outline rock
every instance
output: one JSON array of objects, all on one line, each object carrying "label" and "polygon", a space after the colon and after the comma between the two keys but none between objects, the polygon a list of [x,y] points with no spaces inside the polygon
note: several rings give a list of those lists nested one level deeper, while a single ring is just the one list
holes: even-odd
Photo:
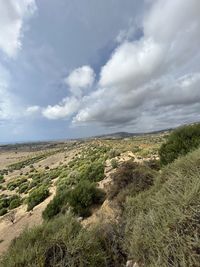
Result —
[{"label": "rock", "polygon": [[126,267],[133,267],[133,261],[132,260],[128,260],[126,263]]},{"label": "rock", "polygon": [[136,261],[135,264],[133,260],[128,260],[126,263],[126,267],[140,267],[138,263]]},{"label": "rock", "polygon": [[83,221],[83,217],[78,217],[77,220],[79,222]]}]

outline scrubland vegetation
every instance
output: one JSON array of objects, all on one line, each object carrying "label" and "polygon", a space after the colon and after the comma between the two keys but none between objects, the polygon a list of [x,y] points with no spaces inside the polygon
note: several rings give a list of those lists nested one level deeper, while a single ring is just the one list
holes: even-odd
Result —
[{"label": "scrubland vegetation", "polygon": [[[56,188],[56,193],[43,212],[43,224],[25,231],[13,241],[7,252],[2,256],[1,266],[8,267],[21,266],[19,267],[32,266],[51,267],[55,266],[64,267],[92,266],[119,267],[126,265],[127,260],[131,260],[139,266],[152,267],[198,267],[200,260],[200,125],[196,124],[178,129],[171,134],[139,137],[126,140],[106,140],[99,142],[86,142],[70,162],[61,164],[55,169],[47,168],[40,170],[34,169],[26,175],[5,183],[3,173],[0,179],[2,185],[15,194],[11,196],[2,194],[0,200],[0,216],[24,203],[27,205],[27,209],[31,210],[50,195],[49,187],[54,184]],[[105,199],[118,210],[120,215],[113,221],[101,221],[86,227],[82,225],[82,221],[93,213],[95,208],[99,210]],[[110,165],[109,176],[111,180],[108,190],[100,189],[98,183],[105,179],[105,167],[108,161]],[[126,151],[134,154],[126,160]],[[159,162],[158,152],[160,156]]]},{"label": "scrubland vegetation", "polygon": [[156,179],[153,187],[149,190],[141,193],[134,197],[130,196],[127,201],[124,217],[126,221],[125,232],[126,236],[125,240],[125,244],[130,258],[132,258],[136,261],[143,262],[145,266],[199,266],[200,259],[200,255],[199,251],[200,247],[200,223],[199,219],[200,195],[200,148],[190,154],[177,160],[165,168],[160,176]]},{"label": "scrubland vegetation", "polygon": [[194,150],[199,147],[200,143],[200,124],[194,124],[196,125],[192,125],[184,127],[179,128],[171,134],[169,138],[166,143],[162,144],[162,145],[159,152],[161,164],[165,165],[172,162],[180,156],[185,155],[189,152]]}]

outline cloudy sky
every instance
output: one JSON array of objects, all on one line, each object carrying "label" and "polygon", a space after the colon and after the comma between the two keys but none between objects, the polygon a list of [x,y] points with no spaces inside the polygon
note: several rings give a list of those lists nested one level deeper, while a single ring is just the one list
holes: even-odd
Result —
[{"label": "cloudy sky", "polygon": [[118,131],[127,131],[136,132],[156,130],[176,126],[181,124],[200,120],[200,0],[194,0],[55,0],[0,0],[0,142],[9,142],[33,140],[57,139],[88,136]]}]

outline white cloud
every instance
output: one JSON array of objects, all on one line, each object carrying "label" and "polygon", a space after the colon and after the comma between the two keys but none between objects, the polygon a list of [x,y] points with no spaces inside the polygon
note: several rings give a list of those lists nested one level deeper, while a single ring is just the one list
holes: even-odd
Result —
[{"label": "white cloud", "polygon": [[10,120],[15,119],[21,116],[22,110],[19,99],[13,94],[9,91],[10,81],[10,75],[8,71],[1,65],[0,66],[0,121],[6,120]]},{"label": "white cloud", "polygon": [[95,79],[95,74],[93,70],[90,66],[83,66],[81,67],[76,69],[72,71],[69,75],[64,81],[70,88],[71,93],[75,95],[80,94],[82,89],[86,89],[92,86],[93,83]]},{"label": "white cloud", "polygon": [[78,110],[79,106],[79,101],[74,97],[68,97],[64,99],[58,104],[53,106],[49,105],[48,107],[44,108],[42,112],[43,116],[49,119],[60,119],[65,118],[71,115]]},{"label": "white cloud", "polygon": [[35,0],[0,0],[0,49],[10,57],[14,57],[19,49],[20,49],[22,44],[21,43],[23,24],[25,19],[31,15],[32,15],[36,8]]},{"label": "white cloud", "polygon": [[55,105],[50,105],[43,109],[42,113],[44,117],[48,118],[49,119],[60,119],[69,117],[76,112],[77,112],[81,105],[82,101],[81,99],[83,91],[91,87],[94,82],[95,76],[95,74],[93,70],[90,66],[83,66],[81,67],[76,69],[72,71],[69,75],[64,81],[69,87],[71,94],[71,96],[65,98],[59,103]]},{"label": "white cloud", "polygon": [[[196,0],[187,1],[177,0],[158,0],[152,2],[152,7],[144,17],[143,24],[143,28],[144,36],[138,40],[132,41],[126,40],[118,46],[108,61],[102,68],[100,75],[99,88],[96,90],[102,94],[92,94],[86,97],[82,107],[73,119],[73,123],[80,123],[95,122],[106,125],[119,125],[131,123],[136,126],[151,127],[150,120],[154,126],[163,125],[163,120],[165,120],[167,126],[168,115],[172,117],[172,121],[177,116],[177,123],[196,115],[192,107],[199,104],[200,96],[199,81],[200,69],[200,53],[199,49],[200,43],[200,21],[199,17],[200,1]],[[160,116],[164,109],[165,117]],[[181,109],[180,105],[184,105],[185,111]],[[180,109],[183,116],[179,115]],[[141,119],[146,122],[142,123]]]},{"label": "white cloud", "polygon": [[39,113],[41,109],[39,106],[35,105],[33,106],[31,106],[27,107],[26,112],[27,115],[33,115]]},{"label": "white cloud", "polygon": [[120,31],[117,36],[116,38],[116,42],[119,43],[124,43],[122,42],[127,41],[134,38],[135,35],[136,37],[138,33],[141,29],[140,28],[140,24],[139,20],[141,20],[137,17],[133,18],[135,19],[129,19],[129,24],[128,28],[121,30]]},{"label": "white cloud", "polygon": [[134,26],[129,30],[121,32],[118,36],[119,45],[112,54],[106,64],[101,68],[99,81],[95,90],[91,92],[81,90],[92,85],[94,81],[94,74],[90,67],[87,71],[83,71],[87,66],[77,69],[70,74],[65,81],[70,88],[73,96],[54,106],[50,106],[45,110],[49,111],[42,114],[49,118],[59,118],[72,117],[72,121],[74,125],[93,123],[111,127],[130,127],[134,125],[134,130],[151,130],[161,128],[174,126],[180,123],[187,122],[200,119],[198,112],[200,108],[200,91],[199,87],[200,81],[200,21],[199,16],[200,4],[200,0],[181,1],[183,0],[157,0],[151,2],[151,7],[144,16],[143,20],[139,28],[143,28],[143,36],[137,39],[131,41],[129,37],[134,34]]},{"label": "white cloud", "polygon": [[163,56],[164,48],[158,44],[153,41],[155,40],[148,38],[150,39],[143,39],[139,41],[131,43],[132,42],[126,42],[117,48],[111,58],[102,69],[101,71],[100,86],[124,86],[133,87],[133,85],[136,89],[138,85],[150,79],[160,66],[163,60]]},{"label": "white cloud", "polygon": [[183,105],[185,106],[196,103],[200,103],[200,72],[196,73],[190,73],[178,78],[177,80],[172,79],[174,78],[165,79],[165,84],[163,84],[160,93],[158,104],[161,105]]}]

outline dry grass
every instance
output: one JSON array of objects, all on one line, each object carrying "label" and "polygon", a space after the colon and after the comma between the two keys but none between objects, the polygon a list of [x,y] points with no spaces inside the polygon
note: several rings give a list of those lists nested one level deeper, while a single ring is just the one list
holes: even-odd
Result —
[{"label": "dry grass", "polygon": [[156,185],[150,190],[135,197],[130,197],[127,203],[125,218],[126,224],[126,247],[129,253],[129,257],[138,262],[142,262],[147,267],[153,267],[157,266],[168,267],[173,266],[186,267],[190,266],[195,267],[199,267],[200,257],[200,181],[200,149],[182,158],[179,159],[164,170]]}]

